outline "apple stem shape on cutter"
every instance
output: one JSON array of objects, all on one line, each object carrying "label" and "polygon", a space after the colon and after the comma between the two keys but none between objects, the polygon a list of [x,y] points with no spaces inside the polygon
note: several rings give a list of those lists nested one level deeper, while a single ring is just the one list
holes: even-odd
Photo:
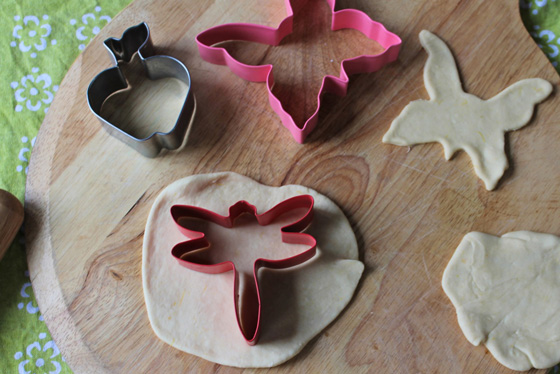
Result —
[{"label": "apple stem shape on cutter", "polygon": [[451,52],[445,43],[429,31],[423,30],[420,34],[420,42],[429,55],[424,68],[424,83],[431,100],[418,100],[410,102],[393,122],[383,138],[383,142],[401,146],[409,146],[422,143],[437,142],[441,143],[444,149],[445,158],[449,160],[457,150],[463,149],[471,159],[476,173],[484,182],[487,190],[493,190],[509,164],[504,150],[505,140],[505,132],[519,129],[528,123],[532,116],[534,106],[548,97],[552,91],[552,86],[548,81],[537,78],[520,80],[489,100],[484,100],[463,91],[456,64]]}]

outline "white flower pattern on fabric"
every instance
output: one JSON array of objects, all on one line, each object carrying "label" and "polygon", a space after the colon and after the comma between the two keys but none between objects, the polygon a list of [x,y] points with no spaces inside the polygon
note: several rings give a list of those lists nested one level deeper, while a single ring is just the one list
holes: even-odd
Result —
[{"label": "white flower pattern on fabric", "polygon": [[[560,39],[557,39],[555,34],[550,30],[543,30],[538,33],[537,38],[539,42],[538,45],[549,58],[553,59],[559,56],[559,52]],[[551,63],[556,67],[558,63],[555,61]]]},{"label": "white flower pattern on fabric", "polygon": [[[107,15],[102,15],[98,17],[93,13],[85,13],[81,18],[81,25],[77,28],[76,33],[76,37],[80,42],[84,42],[79,45],[79,49],[83,50],[87,44],[93,37],[99,33],[102,27],[111,21],[111,17]],[[71,19],[70,22],[71,25],[77,25],[78,21],[75,19]],[[96,13],[100,13],[102,7],[98,6],[94,8]]]},{"label": "white flower pattern on fabric", "polygon": [[20,149],[18,154],[18,158],[24,165],[19,165],[15,168],[19,173],[25,170],[25,174],[28,174],[28,170],[29,156],[32,149],[36,141],[36,137],[32,138],[30,142],[28,137],[24,136],[20,139],[24,146]]},{"label": "white flower pattern on fabric", "polygon": [[17,352],[14,356],[15,360],[20,361],[18,365],[18,370],[19,374],[59,374],[62,368],[61,363],[65,361],[60,354],[60,352],[53,340],[44,341],[48,338],[46,333],[39,333],[39,341],[36,341],[27,346],[25,352]]},{"label": "white flower pattern on fabric", "polygon": [[[39,308],[35,300],[33,296],[32,298],[33,293],[33,289],[30,281],[23,283],[20,291],[20,295],[24,300],[18,304],[18,309],[22,310],[24,309],[30,314],[39,314],[38,320],[43,321],[44,319],[40,312]],[[25,276],[29,278],[29,272],[25,270]]]},{"label": "white flower pattern on fabric", "polygon": [[[539,8],[542,8],[546,6],[549,0],[540,0],[534,0],[534,4],[538,7],[537,9],[533,9],[532,12],[533,15],[535,15],[539,13]],[[522,7],[523,5],[527,5],[526,8],[530,8],[531,6],[531,2],[525,3],[527,2],[523,1],[521,3]],[[557,0],[550,0],[551,1],[553,2]]]},{"label": "white flower pattern on fabric", "polygon": [[[12,35],[15,39],[10,44],[13,48],[18,47],[20,51],[25,53],[30,52],[31,58],[36,58],[37,54],[36,51],[42,51],[46,49],[48,45],[48,37],[51,36],[52,28],[50,24],[45,22],[49,19],[48,15],[43,15],[41,20],[36,16],[32,15],[24,16],[22,20],[21,16],[16,15],[13,20],[17,22],[21,20],[22,22],[15,25],[12,31]],[[50,40],[50,42],[53,46],[58,42],[54,39]]]},{"label": "white flower pattern on fabric", "polygon": [[44,112],[46,113],[50,104],[53,100],[54,94],[58,89],[58,85],[53,85],[51,88],[52,82],[50,75],[45,73],[39,74],[39,68],[35,67],[32,70],[32,74],[28,74],[21,78],[20,82],[12,82],[11,86],[15,91],[14,93],[17,104],[15,107],[15,112],[21,112],[25,106],[29,110],[35,112],[44,107]]}]

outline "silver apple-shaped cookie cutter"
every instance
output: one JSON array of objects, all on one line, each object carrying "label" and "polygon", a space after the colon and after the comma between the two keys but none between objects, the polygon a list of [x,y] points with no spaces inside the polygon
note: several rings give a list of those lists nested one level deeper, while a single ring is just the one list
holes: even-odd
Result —
[{"label": "silver apple-shaped cookie cutter", "polygon": [[[134,149],[143,155],[152,158],[157,156],[163,148],[171,150],[179,148],[182,144],[195,112],[196,106],[195,98],[191,91],[191,80],[189,71],[180,61],[172,57],[163,55],[153,55],[153,45],[151,41],[148,25],[143,21],[139,25],[127,28],[120,39],[110,38],[103,42],[108,51],[115,66],[99,73],[91,82],[87,91],[87,99],[90,110],[94,113],[108,133]],[[101,115],[101,108],[106,99],[114,93],[127,88],[128,84],[126,79],[120,68],[120,64],[129,62],[137,52],[146,74],[149,79],[154,80],[165,78],[175,78],[185,83],[188,87],[185,100],[180,113],[173,128],[168,132],[155,132],[145,138],[137,138],[110,122]]]}]

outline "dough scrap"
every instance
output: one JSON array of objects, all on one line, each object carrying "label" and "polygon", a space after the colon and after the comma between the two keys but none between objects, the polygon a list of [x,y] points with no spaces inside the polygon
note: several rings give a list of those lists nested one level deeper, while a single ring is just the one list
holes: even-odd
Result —
[{"label": "dough scrap", "polygon": [[552,91],[552,85],[547,81],[539,78],[525,79],[517,82],[489,100],[484,100],[463,91],[456,64],[451,52],[444,42],[429,31],[423,30],[420,34],[420,42],[429,55],[424,70],[424,83],[431,100],[418,100],[410,102],[394,121],[383,138],[383,142],[401,146],[410,146],[421,143],[438,142],[443,145],[445,158],[449,160],[457,150],[463,149],[471,158],[475,172],[484,182],[487,190],[493,190],[508,167],[508,162],[504,149],[505,140],[504,136],[505,132],[519,129],[528,123],[532,116],[534,106],[548,97]]},{"label": "dough scrap", "polygon": [[[220,364],[238,367],[270,367],[278,365],[293,357],[316,335],[335,319],[350,301],[364,269],[363,263],[358,260],[358,250],[355,235],[342,211],[328,198],[306,187],[294,185],[271,187],[260,184],[248,178],[232,172],[190,176],[175,182],[164,189],[154,202],[147,224],[144,238],[142,268],[144,295],[150,322],[155,333],[160,339],[178,349]],[[284,199],[301,194],[311,194],[315,200],[313,224],[305,231],[317,239],[317,253],[314,258],[296,267],[283,270],[260,269],[259,275],[263,293],[262,330],[258,345],[248,346],[237,326],[233,301],[233,285],[231,272],[220,274],[204,274],[184,268],[171,256],[171,247],[185,239],[176,227],[168,210],[175,204],[197,205],[226,216],[228,207],[240,200],[245,200],[256,206],[259,212],[264,212]]]},{"label": "dough scrap", "polygon": [[551,367],[560,362],[560,276],[560,238],[554,235],[522,231],[506,233],[502,238],[478,232],[471,232],[465,236],[444,271],[442,284],[445,292],[456,309],[459,324],[467,340],[475,346],[483,342],[495,358],[503,365],[514,370],[528,370],[532,367],[542,369]]}]

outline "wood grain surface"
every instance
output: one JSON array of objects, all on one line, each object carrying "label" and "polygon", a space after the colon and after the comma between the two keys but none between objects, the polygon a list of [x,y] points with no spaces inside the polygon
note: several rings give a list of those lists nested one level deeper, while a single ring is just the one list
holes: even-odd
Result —
[{"label": "wood grain surface", "polygon": [[0,260],[1,260],[15,237],[21,226],[24,219],[24,211],[23,206],[19,200],[12,194],[4,190],[0,189]]},{"label": "wood grain surface", "polygon": [[[73,64],[62,84],[41,128],[31,161],[25,202],[29,268],[36,297],[47,324],[64,356],[76,373],[128,373],[239,372],[244,370],[223,367],[176,350],[158,340],[151,330],[144,305],[141,277],[141,251],[144,227],[152,203],[159,192],[172,181],[192,174],[234,170],[267,185],[302,184],[328,196],[344,210],[353,225],[366,269],[353,300],[342,315],[306,346],[298,356],[269,372],[448,373],[510,373],[483,348],[470,345],[459,330],[454,309],[440,287],[443,270],[463,236],[472,230],[498,235],[517,229],[559,234],[560,180],[560,100],[556,94],[539,106],[530,125],[507,136],[507,150],[510,167],[495,191],[488,192],[473,172],[470,160],[463,151],[446,163],[440,144],[419,145],[411,149],[383,144],[380,140],[392,121],[410,100],[427,98],[421,73],[427,56],[418,40],[418,32],[427,28],[447,42],[456,57],[466,91],[486,99],[522,78],[541,77],[559,85],[558,75],[526,31],[520,19],[517,1],[401,0],[340,0],[338,8],[358,8],[404,39],[399,60],[376,73],[353,76],[346,98],[326,96],[318,126],[304,145],[296,144],[267,103],[265,83],[245,82],[225,68],[201,61],[194,40],[196,34],[211,26],[227,22],[250,22],[276,26],[285,16],[283,0],[253,1],[137,0],[107,26]],[[181,59],[191,71],[198,108],[187,143],[181,150],[148,160],[107,135],[87,107],[85,91],[93,76],[111,65],[101,42],[142,21],[148,22],[157,52]],[[329,32],[329,9],[322,0],[311,0],[297,13],[295,29],[301,38],[291,38],[278,48],[229,42],[228,49],[247,62],[274,62],[277,93],[285,102],[298,121],[314,110],[316,90],[324,73],[337,73],[340,60],[348,54],[366,53],[379,47],[352,31]]]}]

